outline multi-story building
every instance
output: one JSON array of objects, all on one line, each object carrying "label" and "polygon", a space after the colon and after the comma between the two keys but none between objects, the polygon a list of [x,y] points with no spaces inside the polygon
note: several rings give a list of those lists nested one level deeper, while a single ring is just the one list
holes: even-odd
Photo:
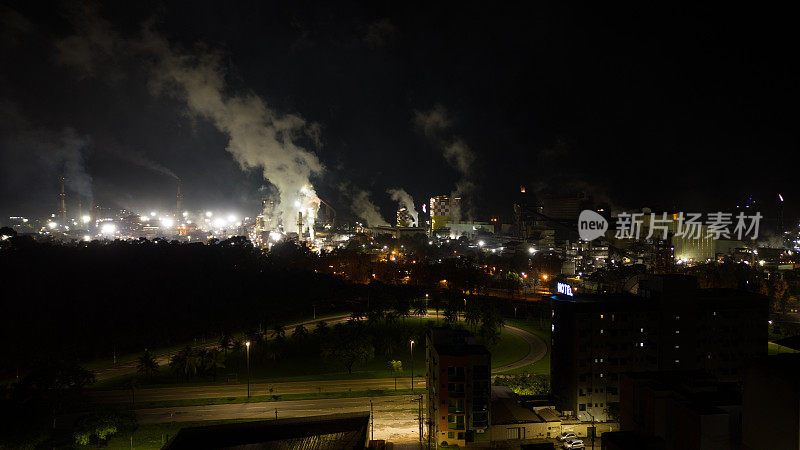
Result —
[{"label": "multi-story building", "polygon": [[740,380],[746,360],[766,354],[768,309],[766,296],[736,290],[698,289],[694,277],[675,275],[655,275],[640,283],[639,295],[582,295],[571,297],[561,295],[552,297],[552,390],[556,405],[562,412],[570,412],[582,420],[607,420],[619,401],[619,374],[630,372],[677,370],[703,370],[723,381]]},{"label": "multi-story building", "polygon": [[490,442],[490,435],[487,431],[490,423],[491,388],[490,381],[491,355],[485,346],[476,343],[474,336],[469,331],[446,328],[434,328],[426,335],[427,403],[427,418],[428,432],[432,442],[439,446],[447,445],[464,447],[473,442]]},{"label": "multi-story building", "polygon": [[[431,232],[442,229],[447,228],[449,223],[454,220],[454,215],[459,216],[458,211],[460,207],[461,199],[458,197],[452,197],[445,195],[433,197],[430,200]],[[460,217],[455,217],[455,220],[459,220]]]}]

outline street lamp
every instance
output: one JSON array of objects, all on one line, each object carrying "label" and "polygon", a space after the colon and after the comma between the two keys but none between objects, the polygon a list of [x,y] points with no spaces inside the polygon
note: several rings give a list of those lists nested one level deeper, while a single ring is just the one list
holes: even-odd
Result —
[{"label": "street lamp", "polygon": [[414,369],[413,350],[414,340],[410,340],[411,360],[411,391],[413,395],[413,391],[414,387],[413,388]]},{"label": "street lamp", "polygon": [[247,368],[247,397],[249,400],[250,396],[250,360],[249,355],[250,341],[246,341],[245,346],[246,346]]}]

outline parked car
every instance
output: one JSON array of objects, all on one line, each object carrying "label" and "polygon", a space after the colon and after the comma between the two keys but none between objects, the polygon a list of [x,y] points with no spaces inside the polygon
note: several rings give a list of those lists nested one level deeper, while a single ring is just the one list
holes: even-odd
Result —
[{"label": "parked car", "polygon": [[560,436],[557,437],[558,440],[563,442],[569,440],[573,439],[577,439],[577,435],[574,432],[568,431],[564,432],[562,432]]},{"label": "parked car", "polygon": [[570,439],[572,440],[568,440],[563,444],[563,448],[568,449],[581,449],[585,448],[585,446],[582,440],[576,439]]}]

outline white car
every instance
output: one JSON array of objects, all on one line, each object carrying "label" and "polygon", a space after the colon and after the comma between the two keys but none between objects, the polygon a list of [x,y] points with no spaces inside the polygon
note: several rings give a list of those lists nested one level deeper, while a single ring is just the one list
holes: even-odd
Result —
[{"label": "white car", "polygon": [[563,443],[563,448],[568,449],[581,449],[585,448],[585,446],[582,440],[574,439],[570,439]]},{"label": "white car", "polygon": [[573,439],[577,439],[577,435],[574,432],[568,431],[566,432],[561,433],[561,435],[556,438],[560,441],[565,441]]}]

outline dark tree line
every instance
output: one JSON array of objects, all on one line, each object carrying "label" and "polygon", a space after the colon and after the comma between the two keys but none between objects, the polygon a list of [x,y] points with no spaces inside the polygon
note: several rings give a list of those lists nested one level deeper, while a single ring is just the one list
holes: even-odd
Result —
[{"label": "dark tree line", "polygon": [[306,248],[288,242],[266,256],[243,238],[235,238],[210,244],[139,240],[132,242],[95,242],[66,245],[39,243],[28,237],[11,237],[0,249],[0,271],[3,277],[0,322],[0,342],[5,356],[0,363],[1,375],[13,378],[52,356],[78,361],[129,353],[204,337],[216,339],[221,333],[270,327],[276,324],[310,317],[313,310],[318,314],[349,310],[349,301],[369,295],[365,286],[350,284],[339,278],[307,270],[297,264],[310,257]]}]

